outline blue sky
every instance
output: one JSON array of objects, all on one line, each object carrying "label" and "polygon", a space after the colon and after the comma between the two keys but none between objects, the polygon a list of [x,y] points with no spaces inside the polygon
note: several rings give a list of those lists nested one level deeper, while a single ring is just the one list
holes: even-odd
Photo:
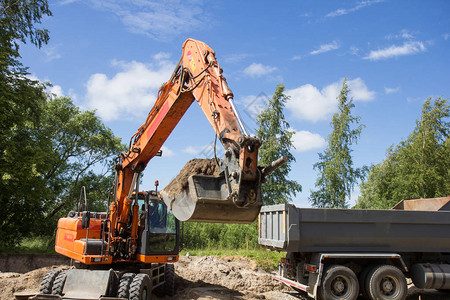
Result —
[{"label": "blue sky", "polygon": [[[251,132],[255,127],[254,117],[274,91],[278,83],[283,83],[290,98],[286,105],[285,116],[295,132],[294,140],[296,161],[289,177],[303,185],[303,192],[298,194],[294,202],[298,206],[309,206],[308,198],[317,175],[312,166],[326,145],[325,141],[331,130],[329,123],[337,107],[336,97],[342,85],[342,80],[347,76],[355,106],[354,112],[366,126],[353,152],[355,166],[376,164],[382,160],[388,147],[405,139],[412,130],[426,97],[450,96],[450,1],[400,1],[388,0],[344,1],[224,1],[189,0],[181,1],[63,0],[49,2],[54,16],[43,19],[43,25],[50,30],[51,42],[40,50],[30,45],[21,46],[22,60],[34,77],[53,83],[52,93],[70,96],[82,109],[96,109],[99,117],[126,143],[143,122],[155,99],[159,86],[169,78],[181,55],[181,46],[185,39],[194,38],[205,42],[213,49],[234,94],[238,108]],[[164,187],[190,158],[210,156],[215,134],[195,102],[164,145],[164,156],[151,160],[145,172],[143,188],[151,188],[157,178]],[[353,203],[359,192],[357,188],[349,204]]]}]

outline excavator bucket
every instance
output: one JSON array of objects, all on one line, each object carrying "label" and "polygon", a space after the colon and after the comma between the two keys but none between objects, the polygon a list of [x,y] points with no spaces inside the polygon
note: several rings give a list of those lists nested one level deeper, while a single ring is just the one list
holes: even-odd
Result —
[{"label": "excavator bucket", "polygon": [[225,180],[225,172],[219,169],[214,160],[194,159],[187,163],[178,176],[165,188],[161,191],[161,195],[165,203],[171,210],[175,217],[181,221],[228,223],[252,223],[258,216],[262,203],[260,196],[260,181],[247,181],[241,180],[239,184]]}]

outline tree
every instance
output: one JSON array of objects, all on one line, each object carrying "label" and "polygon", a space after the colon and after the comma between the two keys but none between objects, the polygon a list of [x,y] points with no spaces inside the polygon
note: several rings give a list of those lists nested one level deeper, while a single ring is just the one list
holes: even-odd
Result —
[{"label": "tree", "polygon": [[48,30],[44,29],[36,28],[35,25],[41,23],[41,18],[45,15],[51,16],[47,1],[41,0],[0,0],[0,129],[0,151],[3,150],[3,145],[7,140],[10,134],[10,130],[15,127],[20,126],[25,122],[32,121],[36,121],[39,116],[41,107],[45,100],[44,89],[43,85],[26,77],[28,74],[27,69],[17,60],[20,58],[18,41],[25,43],[28,39],[35,45],[39,47],[48,42],[49,38]]},{"label": "tree", "polygon": [[100,121],[93,111],[80,111],[69,98],[48,99],[44,106],[38,124],[30,122],[20,128],[16,128],[4,151],[2,179],[0,186],[2,192],[0,196],[0,214],[4,217],[0,223],[0,244],[10,244],[20,241],[20,237],[32,234],[52,234],[56,226],[56,220],[69,210],[75,207],[75,203],[79,197],[81,185],[86,185],[91,196],[100,197],[94,204],[98,207],[108,196],[107,190],[111,183],[110,178],[112,168],[111,157],[118,154],[124,148],[120,143],[120,138],[114,136],[111,130]]},{"label": "tree", "polygon": [[[46,100],[45,86],[37,81],[27,78],[28,73],[26,68],[19,61],[19,42],[24,43],[28,40],[39,48],[49,40],[48,30],[35,28],[35,24],[39,24],[44,15],[51,16],[47,1],[37,0],[30,1],[0,0],[0,6],[0,191],[0,212],[2,216],[0,223],[0,243],[11,242],[19,240],[22,233],[27,232],[30,228],[29,212],[35,210],[33,203],[24,201],[23,195],[41,192],[35,187],[36,170],[32,157],[36,151],[26,129],[32,126],[37,126]],[[20,160],[15,163],[7,160],[19,153],[21,154]],[[7,184],[12,180],[24,184],[19,186]]]},{"label": "tree", "polygon": [[438,98],[432,103],[430,98],[424,102],[421,118],[416,121],[416,127],[406,140],[395,147],[390,147],[384,161],[372,167],[367,180],[361,184],[361,195],[358,200],[358,207],[366,208],[389,209],[402,199],[421,198],[430,198],[446,196],[450,194],[450,159],[450,124],[449,120],[450,114],[450,106],[447,99]]},{"label": "tree", "polygon": [[[352,145],[357,143],[361,133],[363,126],[360,122],[360,116],[352,116],[352,109],[354,106],[352,99],[349,99],[349,89],[347,83],[347,79],[345,79],[340,93],[338,97],[338,112],[334,114],[331,122],[332,132],[328,137],[328,145],[324,152],[319,154],[319,161],[314,165],[314,169],[318,171],[319,175],[315,183],[316,191],[312,191],[309,199],[313,206],[317,207],[342,208],[349,206],[347,200],[350,199],[351,193],[358,180],[363,180],[366,168],[354,168],[351,154],[352,152]],[[356,128],[352,127],[356,124]]]},{"label": "tree", "polygon": [[294,181],[288,179],[288,175],[291,169],[291,163],[296,161],[290,150],[293,148],[292,137],[294,133],[290,128],[289,123],[285,120],[283,110],[288,97],[283,93],[285,88],[283,84],[279,84],[272,98],[269,102],[267,108],[262,111],[257,118],[257,123],[259,127],[256,135],[262,139],[262,145],[259,151],[259,165],[267,165],[282,156],[286,156],[288,160],[285,164],[273,172],[262,187],[262,196],[264,204],[268,204],[289,203],[296,194],[301,191],[301,185]]}]

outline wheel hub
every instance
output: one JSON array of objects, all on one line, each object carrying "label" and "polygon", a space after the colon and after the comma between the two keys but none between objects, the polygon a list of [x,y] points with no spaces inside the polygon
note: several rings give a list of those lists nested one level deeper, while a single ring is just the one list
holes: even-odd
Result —
[{"label": "wheel hub", "polygon": [[382,286],[384,292],[387,293],[391,293],[394,287],[391,281],[387,279],[383,281]]},{"label": "wheel hub", "polygon": [[338,296],[345,294],[347,288],[346,285],[345,279],[340,277],[337,277],[332,283],[332,289],[334,294]]}]

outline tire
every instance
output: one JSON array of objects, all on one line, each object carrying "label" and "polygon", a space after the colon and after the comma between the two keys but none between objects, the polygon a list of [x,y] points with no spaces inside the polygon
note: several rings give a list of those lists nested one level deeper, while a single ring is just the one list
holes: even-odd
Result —
[{"label": "tire", "polygon": [[45,275],[41,283],[39,293],[42,294],[51,294],[53,285],[55,279],[61,271],[62,270],[51,270]]},{"label": "tire", "polygon": [[407,293],[407,286],[406,279],[404,275],[401,270],[394,266],[390,265],[380,265],[375,267],[371,270],[367,276],[366,285],[366,289],[368,293],[369,299],[376,300],[402,300],[406,299]]},{"label": "tire", "polygon": [[139,273],[134,278],[130,286],[129,296],[129,300],[149,300],[151,299],[152,287],[152,282],[150,278],[147,274]]},{"label": "tire", "polygon": [[319,287],[320,297],[325,300],[356,300],[359,294],[359,285],[358,280],[355,274],[352,270],[347,267],[339,265],[334,265],[329,267],[325,270],[324,275],[321,286]]},{"label": "tire", "polygon": [[132,273],[126,273],[121,276],[117,293],[117,297],[120,298],[124,298],[128,299],[129,297],[130,287],[136,274]]},{"label": "tire", "polygon": [[67,271],[65,270],[63,270],[57,275],[53,283],[51,295],[58,295],[62,296],[62,294],[63,290],[67,275]]},{"label": "tire", "polygon": [[368,273],[371,271],[374,266],[372,265],[371,265],[364,267],[364,268],[360,273],[358,277],[359,281],[360,292],[362,295],[364,299],[369,299],[369,297],[368,293],[366,289],[366,285],[367,277]]},{"label": "tire", "polygon": [[163,288],[164,294],[171,297],[174,296],[175,292],[175,276],[174,265],[172,264],[166,264],[165,269],[165,282],[163,286]]}]

